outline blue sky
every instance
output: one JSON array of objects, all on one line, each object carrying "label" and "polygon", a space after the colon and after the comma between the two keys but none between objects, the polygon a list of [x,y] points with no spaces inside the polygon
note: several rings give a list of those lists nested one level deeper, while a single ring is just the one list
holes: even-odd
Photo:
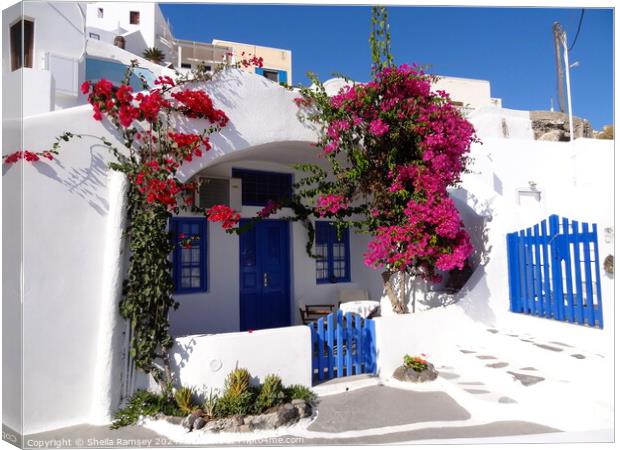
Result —
[{"label": "blue sky", "polygon": [[[484,79],[491,81],[492,96],[502,98],[504,107],[525,110],[548,110],[553,97],[557,111],[554,52],[551,28],[554,21],[559,21],[567,32],[569,45],[575,37],[581,11],[575,8],[553,9],[546,8],[434,7],[395,7],[388,7],[392,39],[392,49],[396,63],[413,63],[430,65],[432,73],[449,76]],[[323,81],[338,72],[360,81],[368,80],[371,61],[368,40],[370,25],[370,6],[226,5],[183,4],[161,4],[162,13],[170,20],[175,36],[182,39],[210,42],[213,38],[290,49],[293,53],[293,84],[307,84],[306,71],[314,71]],[[613,121],[613,13],[611,9],[586,9],[579,38],[569,56],[570,62],[579,61],[579,66],[570,70],[574,114],[589,119],[596,130]]]}]

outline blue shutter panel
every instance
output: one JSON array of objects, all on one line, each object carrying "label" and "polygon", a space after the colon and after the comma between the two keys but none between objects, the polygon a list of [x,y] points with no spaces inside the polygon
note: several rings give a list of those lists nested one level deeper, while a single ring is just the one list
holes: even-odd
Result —
[{"label": "blue shutter panel", "polygon": [[[208,223],[206,218],[200,218],[174,217],[170,219],[170,230],[172,234],[172,240],[174,247],[172,254],[173,278],[176,294],[203,292],[208,291],[207,275],[208,247],[207,236],[207,229]],[[183,248],[180,244],[179,233],[184,233],[189,236],[196,236],[197,240],[193,241],[191,248]]]},{"label": "blue shutter panel", "polygon": [[331,221],[317,221],[315,224],[315,233],[316,253],[323,258],[316,258],[316,263],[317,283],[327,283],[350,282],[351,278],[350,271],[350,262],[349,229],[344,229],[339,240],[336,226]]},{"label": "blue shutter panel", "polygon": [[255,73],[261,76],[264,76],[264,69],[262,68],[256,67],[255,69]]},{"label": "blue shutter panel", "polygon": [[279,70],[278,73],[278,82],[287,84],[288,79],[287,76],[287,72],[285,71]]}]

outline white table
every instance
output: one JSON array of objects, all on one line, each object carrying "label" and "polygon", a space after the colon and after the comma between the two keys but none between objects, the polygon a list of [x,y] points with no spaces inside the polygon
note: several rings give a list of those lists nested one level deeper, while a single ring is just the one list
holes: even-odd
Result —
[{"label": "white table", "polygon": [[364,300],[357,301],[349,301],[345,302],[340,305],[339,309],[345,313],[349,312],[357,314],[364,318],[367,318],[378,309],[380,305],[380,301]]}]

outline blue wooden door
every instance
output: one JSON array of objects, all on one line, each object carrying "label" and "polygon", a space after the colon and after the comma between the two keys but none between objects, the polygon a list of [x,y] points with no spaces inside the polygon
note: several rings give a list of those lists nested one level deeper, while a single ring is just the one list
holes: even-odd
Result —
[{"label": "blue wooden door", "polygon": [[[290,288],[289,255],[289,226],[287,221],[275,220],[263,220],[257,224],[250,230],[240,235],[240,329],[244,331],[287,326],[291,325]],[[241,227],[246,222],[242,220]]]}]

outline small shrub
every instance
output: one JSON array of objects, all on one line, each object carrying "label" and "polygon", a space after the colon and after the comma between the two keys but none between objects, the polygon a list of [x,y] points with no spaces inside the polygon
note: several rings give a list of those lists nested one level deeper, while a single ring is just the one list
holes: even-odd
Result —
[{"label": "small shrub", "polygon": [[229,394],[235,397],[240,395],[249,390],[250,386],[250,382],[251,376],[248,370],[241,368],[237,368],[230,373],[227,377],[225,384],[225,394]]},{"label": "small shrub", "polygon": [[181,387],[175,391],[174,396],[176,403],[180,410],[184,412],[185,414],[189,414],[198,409],[198,403],[196,399],[196,389],[189,387]]},{"label": "small shrub", "polygon": [[281,379],[276,375],[267,375],[264,380],[264,382],[257,397],[255,407],[257,414],[269,408],[282,403],[285,398]]},{"label": "small shrub", "polygon": [[296,399],[300,399],[305,401],[310,404],[315,404],[317,401],[317,395],[310,389],[302,385],[291,385],[284,388],[284,390],[286,401],[291,401]]},{"label": "small shrub", "polygon": [[257,395],[257,391],[255,388],[251,388],[237,395],[233,392],[227,392],[218,399],[214,408],[214,417],[227,417],[235,415],[245,415],[252,414],[255,410],[255,402]]},{"label": "small shrub", "polygon": [[259,390],[250,386],[251,375],[247,369],[238,368],[229,373],[225,381],[225,390],[223,394],[217,401],[214,407],[214,415],[217,417],[226,417],[234,415],[244,415],[251,414],[255,409],[255,401]]},{"label": "small shrub", "polygon": [[418,372],[422,372],[428,368],[428,361],[419,356],[415,356],[413,357],[407,354],[406,354],[403,359],[405,366]]},{"label": "small shrub", "polygon": [[136,424],[140,416],[153,416],[159,413],[175,416],[183,416],[184,414],[178,406],[175,401],[165,394],[157,394],[144,390],[138,390],[128,401],[126,405],[114,413],[114,420],[110,428],[115,429],[125,426]]}]

